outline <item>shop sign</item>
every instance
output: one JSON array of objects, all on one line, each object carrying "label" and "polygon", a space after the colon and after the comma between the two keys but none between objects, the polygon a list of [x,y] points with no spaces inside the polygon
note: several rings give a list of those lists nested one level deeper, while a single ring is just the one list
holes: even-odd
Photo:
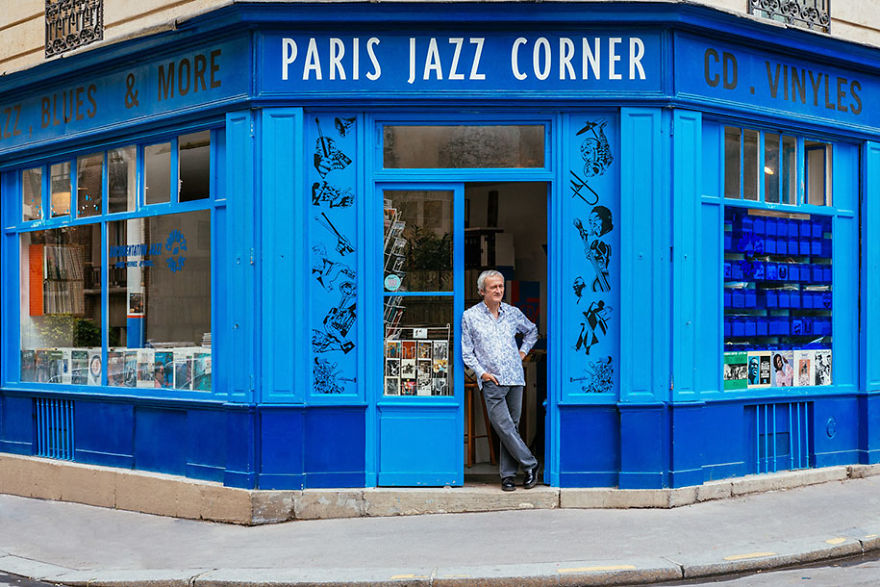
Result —
[{"label": "shop sign", "polygon": [[117,69],[103,75],[75,79],[17,99],[0,98],[0,154],[22,146],[74,135],[118,124],[123,124],[223,100],[235,96],[245,96],[249,88],[249,48],[246,38],[207,45]]},{"label": "shop sign", "polygon": [[374,93],[453,93],[502,90],[532,95],[546,92],[555,96],[570,94],[579,96],[592,91],[660,91],[660,35],[645,31],[616,33],[581,31],[576,33],[459,31],[408,36],[365,31],[361,34],[322,35],[290,33],[266,34],[261,45],[262,90],[270,92],[323,93],[369,92]]},{"label": "shop sign", "polygon": [[871,107],[866,98],[879,92],[880,84],[875,76],[775,54],[759,52],[751,49],[687,35],[679,35],[676,39],[676,91],[679,96],[690,95],[737,104],[754,111],[756,107],[783,114],[820,119],[860,126],[880,127],[880,113]]}]

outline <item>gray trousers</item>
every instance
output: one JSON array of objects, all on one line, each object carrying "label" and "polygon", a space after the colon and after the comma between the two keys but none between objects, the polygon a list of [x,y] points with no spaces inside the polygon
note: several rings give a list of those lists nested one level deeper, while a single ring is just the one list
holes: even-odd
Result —
[{"label": "gray trousers", "polygon": [[490,381],[484,381],[482,388],[489,419],[500,440],[501,446],[500,450],[499,469],[501,478],[516,476],[519,465],[526,469],[537,465],[537,460],[531,452],[520,436],[517,428],[521,414],[523,390],[523,386],[499,386]]}]

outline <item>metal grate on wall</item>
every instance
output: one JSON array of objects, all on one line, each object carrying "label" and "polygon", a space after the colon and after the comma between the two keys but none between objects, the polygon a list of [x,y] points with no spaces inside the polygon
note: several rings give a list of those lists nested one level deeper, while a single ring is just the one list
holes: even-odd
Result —
[{"label": "metal grate on wall", "polygon": [[749,13],[790,25],[829,33],[831,21],[831,0],[749,0],[748,7]]},{"label": "metal grate on wall", "polygon": [[791,402],[760,404],[746,407],[747,415],[752,415],[747,420],[750,430],[752,470],[756,473],[767,473],[782,470],[792,470],[809,468],[814,463],[811,427],[812,402]]},{"label": "metal grate on wall", "polygon": [[64,460],[74,460],[74,400],[69,400],[45,398],[34,398],[35,436],[35,454],[39,456]]}]

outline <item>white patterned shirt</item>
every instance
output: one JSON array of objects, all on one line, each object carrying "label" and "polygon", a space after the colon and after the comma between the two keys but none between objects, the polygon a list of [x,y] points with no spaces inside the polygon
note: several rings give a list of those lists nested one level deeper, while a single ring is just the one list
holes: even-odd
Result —
[{"label": "white patterned shirt", "polygon": [[[518,308],[502,302],[500,306],[498,320],[494,317],[484,302],[480,302],[464,312],[462,316],[462,354],[463,362],[474,371],[480,388],[483,384],[482,375],[488,372],[496,377],[499,385],[510,386],[525,385],[520,351],[527,354],[537,341],[537,327]],[[524,335],[521,348],[517,348],[515,336],[518,332]]]}]

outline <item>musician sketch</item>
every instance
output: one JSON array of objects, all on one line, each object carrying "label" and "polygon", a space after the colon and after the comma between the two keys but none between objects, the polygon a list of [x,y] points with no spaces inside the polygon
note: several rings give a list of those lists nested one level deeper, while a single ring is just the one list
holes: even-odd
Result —
[{"label": "musician sketch", "polygon": [[613,161],[610,146],[604,131],[607,122],[589,122],[575,134],[578,135],[587,134],[580,147],[580,152],[584,162],[583,174],[585,178],[589,178],[604,174]]},{"label": "musician sketch", "polygon": [[337,282],[341,279],[343,283],[348,282],[352,282],[356,280],[356,274],[348,265],[329,259],[325,247],[322,243],[318,243],[312,246],[312,252],[313,256],[311,270],[312,275],[315,276],[319,284],[326,289],[331,290],[337,287]]},{"label": "musician sketch", "polygon": [[332,138],[328,137],[323,134],[319,120],[316,117],[315,121],[319,135],[316,141],[316,146],[314,154],[314,166],[321,178],[325,178],[329,171],[343,169],[350,165],[352,161],[336,144]]},{"label": "musician sketch", "polygon": [[575,347],[576,352],[584,348],[585,354],[589,355],[592,346],[598,343],[601,337],[606,336],[608,329],[608,322],[612,309],[606,305],[602,299],[591,303],[587,310],[583,312],[584,319],[581,323],[581,329]]},{"label": "musician sketch", "polygon": [[580,218],[574,219],[574,225],[577,229],[582,239],[586,258],[592,265],[595,273],[595,277],[592,283],[592,291],[610,292],[609,269],[612,249],[610,245],[600,238],[613,229],[612,212],[605,206],[598,205],[592,208],[585,227]]},{"label": "musician sketch", "polygon": [[320,216],[316,216],[315,220],[319,223],[333,235],[335,236],[337,240],[336,249],[339,254],[344,256],[355,251],[355,250],[350,240],[345,235],[341,234],[334,224],[330,220],[323,211]]}]

